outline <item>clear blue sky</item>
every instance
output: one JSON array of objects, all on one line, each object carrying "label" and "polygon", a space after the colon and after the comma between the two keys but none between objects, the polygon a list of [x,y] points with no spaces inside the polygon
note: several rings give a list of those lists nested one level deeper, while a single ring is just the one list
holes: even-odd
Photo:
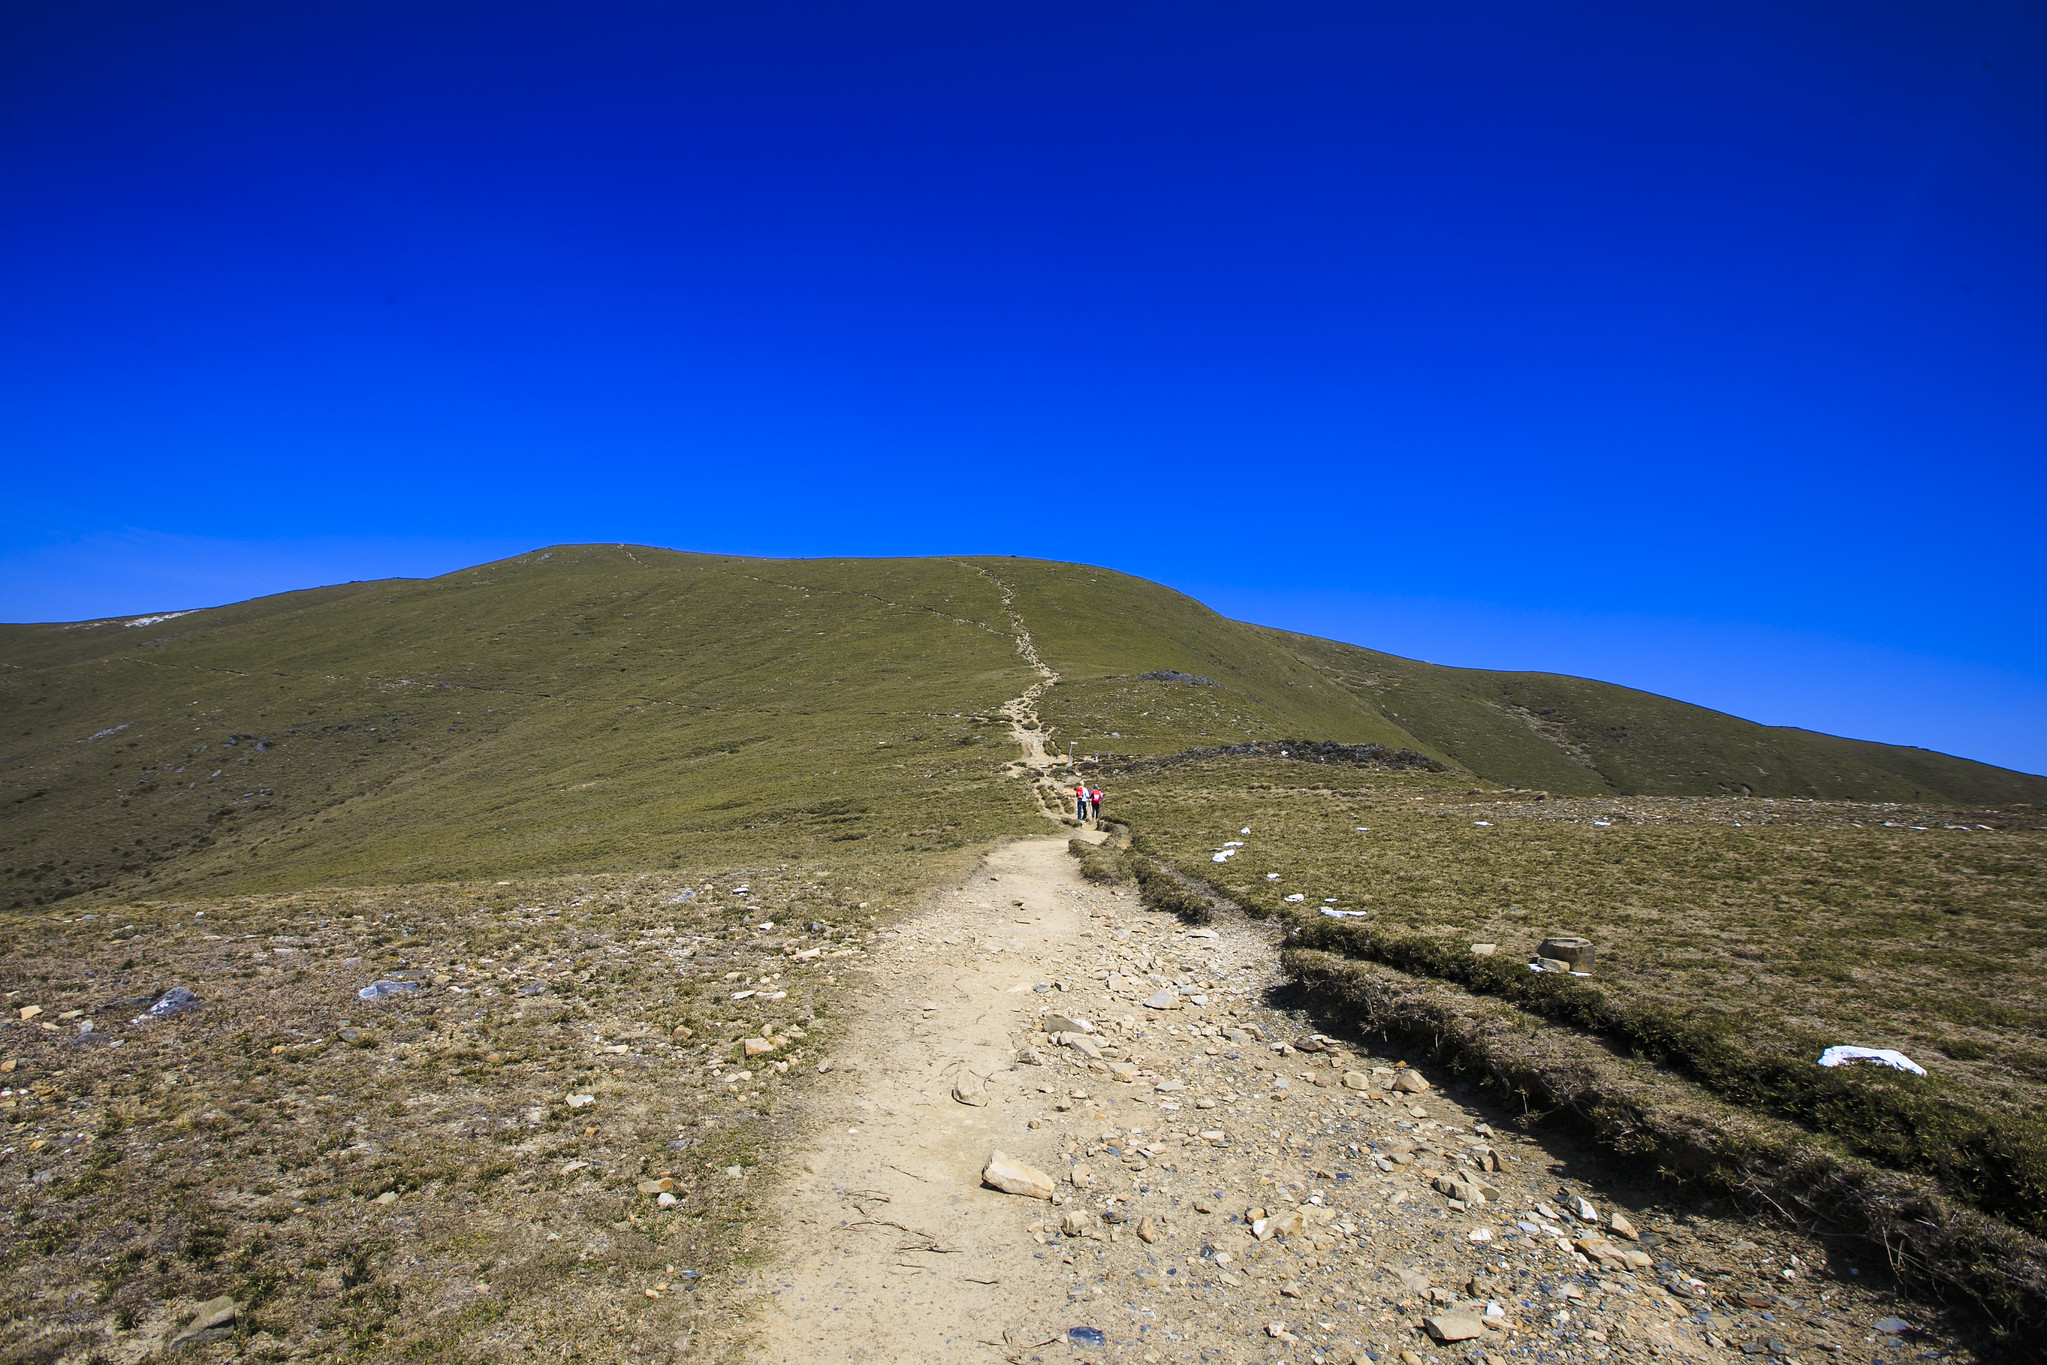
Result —
[{"label": "clear blue sky", "polygon": [[1099,562],[1184,587],[1229,612],[1452,663],[1538,667],[1609,677],[1748,715],[2047,770],[2047,475],[2047,9],[2033,3],[1333,4],[946,4],[100,3],[14,0],[0,14],[0,616],[49,620],[194,605],[335,579],[432,572],[546,541],[619,540],[764,555],[1008,552]]}]

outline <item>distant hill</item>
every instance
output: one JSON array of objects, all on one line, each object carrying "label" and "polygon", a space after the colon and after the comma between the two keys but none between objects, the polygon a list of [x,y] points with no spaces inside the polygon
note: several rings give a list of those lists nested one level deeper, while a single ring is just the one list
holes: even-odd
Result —
[{"label": "distant hill", "polygon": [[[1088,567],[1030,562],[1014,571],[1018,603],[1044,657],[1066,677],[1041,709],[1084,752],[1150,753],[1266,738],[1298,737],[1414,748],[1498,784],[1586,795],[1716,795],[1990,804],[2047,802],[2047,779],[1925,750],[1766,726],[1630,688],[1567,676],[1444,667],[1305,635],[1229,621],[1194,600],[1157,585]],[[1197,674],[1217,686],[1145,679],[1144,672]]]},{"label": "distant hill", "polygon": [[561,546],[428,580],[390,580],[319,589],[171,616],[0,628],[0,909],[66,900],[660,866],[685,854],[769,860],[875,840],[905,856],[978,842],[1038,821],[1026,784],[1000,775],[1013,751],[999,707],[1037,679],[1020,655],[1004,595],[1061,681],[1039,703],[1053,749],[1141,756],[1253,739],[1309,738],[1412,748],[1493,782],[1579,793],[1714,793],[1991,803],[2047,800],[2047,780],[1923,751],[1765,727],[1641,692],[1573,678],[1450,669],[1225,619],[1184,595],[1107,569],[1005,558],[765,561],[619,546]]},{"label": "distant hill", "polygon": [[1271,630],[1296,656],[1463,767],[1498,783],[1591,795],[1724,795],[1991,805],[2047,802],[2047,779],[1919,748],[1841,738],[1792,727],[1765,726],[1649,692],[1569,676],[1442,667],[1306,636]]}]

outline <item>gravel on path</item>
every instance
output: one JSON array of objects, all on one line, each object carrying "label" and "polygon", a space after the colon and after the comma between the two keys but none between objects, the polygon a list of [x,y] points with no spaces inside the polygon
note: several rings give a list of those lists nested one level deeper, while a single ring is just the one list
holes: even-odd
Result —
[{"label": "gravel on path", "polygon": [[[1143,1360],[1157,1362],[1597,1361],[1616,1356],[1788,1362],[1941,1358],[1937,1342],[1895,1329],[1910,1317],[1869,1272],[1866,1284],[1818,1245],[1778,1227],[1671,1207],[1676,1192],[1604,1163],[1566,1135],[1528,1135],[1415,1053],[1319,1034],[1281,990],[1274,931],[1244,920],[1194,930],[1078,876],[1063,837],[1013,841],[902,924],[876,954],[866,1013],[830,1065],[845,1078],[826,1098],[781,1199],[783,1248],[752,1286],[764,1298],[758,1354],[775,1362]],[[997,1151],[1052,1177],[1053,1200],[1000,1192],[981,1179]]]}]

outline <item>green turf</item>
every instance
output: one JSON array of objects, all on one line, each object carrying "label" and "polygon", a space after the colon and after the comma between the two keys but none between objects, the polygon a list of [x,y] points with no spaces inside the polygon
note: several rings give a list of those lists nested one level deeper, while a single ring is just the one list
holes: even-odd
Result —
[{"label": "green turf", "polygon": [[40,903],[85,890],[129,896],[663,866],[677,860],[745,863],[759,849],[841,851],[881,838],[897,856],[974,845],[1029,818],[1021,785],[997,777],[1009,741],[988,714],[1029,682],[990,578],[958,562],[758,563],[613,547],[563,547],[426,582],[378,582],[201,612],[149,627],[7,627],[0,704],[11,727],[0,903]]},{"label": "green turf", "polygon": [[[273,597],[136,626],[119,621],[0,627],[0,717],[11,741],[0,783],[0,907],[31,908],[86,894],[106,899],[746,862],[835,853],[918,882],[917,859],[1042,824],[1021,781],[1000,774],[1012,751],[998,709],[1036,679],[1019,655],[1003,592],[1062,681],[1041,702],[1050,751],[1133,757],[1257,740],[1307,738],[1411,748],[1497,782],[1568,792],[1754,792],[1887,799],[2033,800],[2047,794],[2047,781],[1933,754],[1761,727],[1684,704],[1585,680],[1451,670],[1227,620],[1180,593],[1108,570],[1014,558],[764,561],[616,546],[562,546],[428,580],[361,583]],[[1208,683],[1143,678],[1168,669]]]},{"label": "green turf", "polygon": [[2047,804],[2047,779],[1922,749],[1840,738],[1795,728],[1767,726],[1635,689],[1568,676],[1449,668],[1287,632],[1265,631],[1291,654],[1413,734],[1421,747],[1500,784],[1582,795],[1671,795],[1801,797],[1823,799]]}]

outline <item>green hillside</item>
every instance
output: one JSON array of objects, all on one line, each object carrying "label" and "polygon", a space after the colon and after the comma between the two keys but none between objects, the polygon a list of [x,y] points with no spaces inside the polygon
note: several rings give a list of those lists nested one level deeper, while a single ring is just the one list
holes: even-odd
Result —
[{"label": "green hillside", "polygon": [[1759,796],[1998,805],[2047,802],[2047,779],[1922,749],[1845,739],[1789,727],[1771,727],[1634,689],[1562,675],[1448,668],[1289,632],[1261,630],[1298,660],[1413,733],[1423,746],[1494,782],[1574,794]]},{"label": "green hillside", "polygon": [[1449,669],[1228,620],[1180,593],[1106,569],[1005,558],[770,562],[619,546],[556,547],[426,581],[396,580],[317,589],[165,618],[0,627],[0,713],[10,736],[0,778],[0,908],[88,895],[124,898],[657,867],[680,861],[762,862],[852,851],[914,871],[915,853],[962,848],[1039,822],[1026,782],[1002,774],[1015,751],[1000,707],[1038,679],[1017,650],[1017,621],[1061,679],[1039,703],[1051,750],[1138,756],[1293,736],[1414,748],[1494,782],[1574,793],[1740,793],[1969,802],[2041,801],[2047,781],[1945,756],[1761,726],[1636,691],[1578,679]]},{"label": "green hillside", "polygon": [[[1366,699],[1324,677],[1271,632],[1226,619],[1195,600],[1155,583],[1087,566],[1019,560],[1006,576],[1016,589],[1015,601],[1042,658],[1062,676],[1040,708],[1056,743],[1073,742],[1076,752],[1169,753],[1193,747],[1297,736],[1422,749],[1434,757],[1443,756]],[[1206,682],[1163,681],[1142,674],[1178,672]]]},{"label": "green hillside", "polygon": [[1030,813],[1023,789],[995,776],[1011,746],[987,713],[1028,684],[993,581],[970,566],[950,562],[760,563],[619,547],[560,547],[432,580],[364,583],[194,613],[149,625],[13,626],[0,633],[0,709],[10,726],[0,850],[8,901],[38,902],[86,890],[125,896],[369,881],[402,882],[545,870],[659,866],[684,854],[740,862],[771,846],[779,857],[886,833],[902,851],[978,843]]}]

